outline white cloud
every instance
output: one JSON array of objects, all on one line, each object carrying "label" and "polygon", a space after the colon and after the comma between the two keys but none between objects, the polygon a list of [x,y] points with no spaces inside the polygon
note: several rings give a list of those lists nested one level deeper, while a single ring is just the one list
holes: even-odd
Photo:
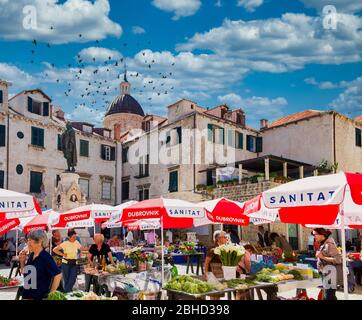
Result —
[{"label": "white cloud", "polygon": [[243,7],[249,12],[254,12],[256,8],[261,7],[259,6],[263,5],[264,0],[238,0],[238,1],[237,5]]},{"label": "white cloud", "polygon": [[308,78],[304,79],[305,83],[312,85],[324,90],[327,89],[333,89],[344,88],[348,86],[348,82],[346,81],[341,81],[338,83],[334,83],[330,81],[325,81],[319,82],[313,77]]},{"label": "white cloud", "polygon": [[314,8],[318,10],[318,11],[322,11],[324,7],[328,5],[332,5],[336,7],[337,12],[356,12],[360,10],[362,10],[362,2],[359,0],[301,0],[305,5],[307,7]]},{"label": "white cloud", "polygon": [[90,62],[94,61],[93,59],[98,62],[111,61],[119,60],[122,56],[120,52],[118,51],[100,47],[91,47],[83,49],[79,53],[80,57],[86,62]]},{"label": "white cloud", "polygon": [[85,105],[79,105],[78,107],[74,109],[72,113],[68,114],[67,115],[67,119],[75,121],[79,121],[86,122],[99,126],[101,125],[104,114],[104,113],[100,111],[96,111],[95,109],[90,108]]},{"label": "white cloud", "polygon": [[253,121],[259,120],[267,115],[268,117],[273,118],[279,117],[283,115],[284,111],[284,107],[288,105],[288,101],[283,97],[278,97],[273,99],[266,97],[261,97],[255,96],[244,98],[234,93],[230,93],[223,96],[218,96],[218,100],[222,103],[226,103],[228,105],[232,108],[242,108],[246,113],[248,117]]},{"label": "white cloud", "polygon": [[133,26],[132,29],[132,33],[135,34],[144,34],[146,32],[145,29],[139,26]]},{"label": "white cloud", "polygon": [[[94,40],[100,40],[110,36],[120,37],[122,33],[122,29],[120,25],[109,19],[110,7],[109,0],[96,0],[92,2],[85,0],[68,0],[61,4],[58,0],[40,0],[19,0],[15,1],[1,0],[0,23],[0,38],[8,40],[29,40],[36,39],[39,41],[48,42],[57,44],[73,42],[84,42]],[[23,21],[25,17],[23,13],[23,8],[28,5],[33,5],[36,9],[36,14],[37,24],[36,28],[27,30],[23,26]],[[80,33],[83,36],[79,37]]]},{"label": "white cloud", "polygon": [[348,83],[346,90],[337,97],[330,105],[330,106],[339,111],[343,113],[347,113],[356,116],[362,114],[362,77],[358,77],[358,78]]},{"label": "white cloud", "polygon": [[221,7],[224,5],[222,4],[221,0],[217,0],[215,4],[215,6],[220,8]]},{"label": "white cloud", "polygon": [[28,89],[32,86],[38,83],[38,80],[29,74],[24,71],[13,65],[4,63],[0,63],[0,79],[8,81],[12,83],[16,89],[24,89],[24,88]]},{"label": "white cloud", "polygon": [[185,43],[177,45],[177,50],[182,51],[205,50],[210,51],[222,59],[237,60],[239,65],[252,70],[268,72],[286,72],[301,69],[307,64],[341,64],[362,61],[362,18],[356,16],[343,14],[338,16],[339,20],[337,30],[333,31],[323,29],[321,17],[310,17],[303,14],[294,14],[288,13],[279,18],[272,18],[265,20],[241,21],[243,20],[233,21],[226,19],[221,26],[212,29],[204,33],[197,33]]},{"label": "white cloud", "polygon": [[159,9],[168,12],[172,12],[174,13],[173,20],[177,20],[183,17],[191,16],[193,15],[200,9],[201,5],[201,1],[199,0],[152,0],[152,4]]}]

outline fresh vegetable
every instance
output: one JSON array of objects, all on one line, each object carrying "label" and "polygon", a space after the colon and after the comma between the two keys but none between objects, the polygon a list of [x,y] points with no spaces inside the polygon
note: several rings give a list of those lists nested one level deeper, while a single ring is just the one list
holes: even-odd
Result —
[{"label": "fresh vegetable", "polygon": [[215,289],[215,287],[211,285],[204,281],[199,280],[188,276],[182,275],[184,276],[177,276],[175,277],[170,281],[166,284],[166,288],[172,290],[181,291],[189,293],[196,294],[206,293],[211,291]]},{"label": "fresh vegetable", "polygon": [[297,270],[295,269],[293,269],[289,271],[288,274],[293,275],[294,279],[297,280],[304,280],[304,278],[301,273]]},{"label": "fresh vegetable", "polygon": [[246,286],[246,288],[250,286],[256,285],[255,284],[255,282],[251,280],[247,279],[234,279],[227,281],[227,284],[228,288],[240,288],[240,286]]},{"label": "fresh vegetable", "polygon": [[316,279],[321,277],[319,273],[320,272],[318,272],[314,270],[313,271],[313,278]]},{"label": "fresh vegetable", "polygon": [[67,300],[66,295],[58,291],[54,291],[54,292],[49,293],[47,300]]}]

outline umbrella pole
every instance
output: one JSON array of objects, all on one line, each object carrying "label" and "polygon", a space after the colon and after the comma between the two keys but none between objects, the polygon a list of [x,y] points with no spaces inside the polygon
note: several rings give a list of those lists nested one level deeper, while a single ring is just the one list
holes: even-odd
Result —
[{"label": "umbrella pole", "polygon": [[18,229],[16,229],[16,245],[15,243],[16,249],[16,259],[18,256]]},{"label": "umbrella pole", "polygon": [[349,300],[348,288],[347,271],[348,273],[347,262],[346,244],[345,231],[345,225],[344,208],[342,203],[341,218],[341,229],[342,251],[343,271],[343,280],[344,294],[344,298],[345,300]]},{"label": "umbrella pole", "polygon": [[161,269],[161,286],[163,289],[164,283],[164,251],[163,244],[164,240],[163,233],[163,218],[161,215],[161,251],[161,262],[162,260]]}]

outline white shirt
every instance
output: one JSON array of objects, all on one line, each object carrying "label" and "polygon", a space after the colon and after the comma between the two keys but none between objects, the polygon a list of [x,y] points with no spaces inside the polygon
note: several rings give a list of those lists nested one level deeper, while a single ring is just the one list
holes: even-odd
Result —
[{"label": "white shirt", "polygon": [[132,243],[133,241],[133,234],[130,230],[127,234],[126,238],[127,242],[128,243]]}]

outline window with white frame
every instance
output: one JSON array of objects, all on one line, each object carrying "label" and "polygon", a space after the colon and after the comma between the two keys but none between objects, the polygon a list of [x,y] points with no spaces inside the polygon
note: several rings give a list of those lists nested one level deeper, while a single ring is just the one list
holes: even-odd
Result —
[{"label": "window with white frame", "polygon": [[87,133],[93,133],[93,128],[91,126],[83,125],[83,131]]},{"label": "window with white frame", "polygon": [[111,192],[112,182],[108,181],[103,181],[102,184],[102,199],[107,200],[111,200]]}]

